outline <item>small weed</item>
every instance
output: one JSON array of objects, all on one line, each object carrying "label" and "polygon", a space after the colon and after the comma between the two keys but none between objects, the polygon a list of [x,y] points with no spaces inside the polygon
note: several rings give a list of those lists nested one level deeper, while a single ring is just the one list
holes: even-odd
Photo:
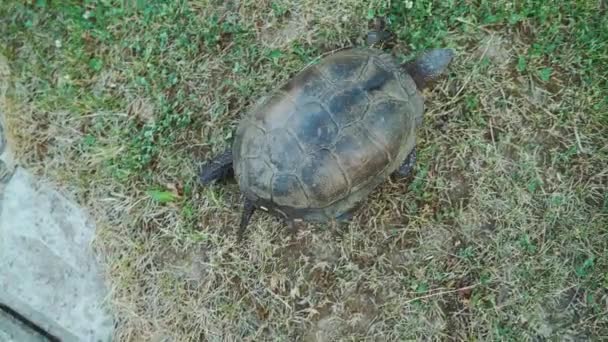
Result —
[{"label": "small weed", "polygon": [[548,82],[550,79],[553,72],[553,69],[549,67],[548,67],[540,70],[539,73],[540,79],[545,82]]},{"label": "small weed", "polygon": [[153,189],[155,190],[149,190],[148,193],[152,199],[160,203],[166,203],[175,201],[177,197],[176,196],[173,192],[169,191],[165,191],[159,190]]},{"label": "small weed", "polygon": [[580,265],[576,267],[575,271],[576,275],[583,278],[589,275],[592,271],[594,266],[594,262],[595,258],[593,257],[589,257],[584,260]]},{"label": "small weed", "polygon": [[523,234],[520,238],[519,242],[522,249],[527,253],[533,254],[536,252],[537,248],[535,244],[530,240],[530,236],[527,234]]},{"label": "small weed", "polygon": [[517,70],[521,73],[523,73],[527,68],[527,64],[526,57],[524,56],[519,56],[517,66]]}]

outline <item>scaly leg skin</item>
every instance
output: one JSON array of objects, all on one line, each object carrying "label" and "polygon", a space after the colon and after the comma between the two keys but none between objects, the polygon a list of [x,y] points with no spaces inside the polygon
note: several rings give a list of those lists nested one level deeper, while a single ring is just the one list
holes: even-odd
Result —
[{"label": "scaly leg skin", "polygon": [[347,224],[351,222],[354,216],[354,212],[350,211],[348,212],[346,212],[337,217],[336,218],[336,222],[341,223],[345,223]]},{"label": "scaly leg skin", "polygon": [[233,165],[232,150],[229,148],[223,152],[205,163],[205,164],[201,166],[199,176],[199,181],[204,185],[208,185],[215,181],[227,179],[233,175]]},{"label": "scaly leg skin", "polygon": [[357,211],[360,210],[363,205],[363,202],[360,202],[356,204],[346,212],[343,213],[335,218],[335,222],[342,224],[350,224],[352,221]]},{"label": "scaly leg skin", "polygon": [[335,220],[338,224],[343,224],[347,225],[351,223],[357,211],[363,206],[360,202],[348,211],[336,217]]},{"label": "scaly leg skin", "polygon": [[255,206],[251,200],[247,199],[245,199],[239,229],[237,235],[237,243],[241,242],[245,231],[255,211]]},{"label": "scaly leg skin", "polygon": [[402,179],[406,178],[411,174],[416,162],[416,149],[414,148],[410,153],[402,164],[399,168],[395,173],[397,177]]}]

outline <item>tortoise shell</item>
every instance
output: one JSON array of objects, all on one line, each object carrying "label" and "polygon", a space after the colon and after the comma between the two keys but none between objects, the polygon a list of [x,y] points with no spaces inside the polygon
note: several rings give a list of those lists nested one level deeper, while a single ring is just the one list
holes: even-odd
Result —
[{"label": "tortoise shell", "polygon": [[422,117],[424,108],[423,99],[413,79],[389,54],[370,48],[342,50],[306,68],[258,102],[239,124],[232,149],[235,175],[242,193],[259,208],[278,214],[284,218],[323,221],[336,218],[350,211],[402,164],[415,145],[415,129]]}]

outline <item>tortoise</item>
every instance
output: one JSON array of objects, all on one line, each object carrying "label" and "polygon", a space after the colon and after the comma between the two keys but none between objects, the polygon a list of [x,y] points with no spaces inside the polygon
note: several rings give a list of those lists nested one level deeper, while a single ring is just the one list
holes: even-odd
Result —
[{"label": "tortoise", "polygon": [[238,124],[232,146],[202,165],[198,179],[204,185],[234,176],[245,199],[238,234],[239,242],[256,208],[284,219],[293,228],[295,222],[348,221],[366,197],[392,174],[402,179],[410,175],[416,160],[416,128],[421,125],[424,111],[424,101],[421,91],[447,69],[455,53],[450,49],[428,49],[412,62],[400,65],[393,56],[374,45],[388,42],[391,33],[385,30],[383,20],[379,19],[368,33],[367,46],[347,48],[333,53],[304,69],[255,103]]}]

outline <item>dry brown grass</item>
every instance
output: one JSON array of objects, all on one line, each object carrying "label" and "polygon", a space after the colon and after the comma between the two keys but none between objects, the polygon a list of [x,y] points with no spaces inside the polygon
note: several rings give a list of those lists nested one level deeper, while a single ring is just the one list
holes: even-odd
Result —
[{"label": "dry brown grass", "polygon": [[[95,215],[99,226],[98,249],[104,258],[112,291],[111,300],[118,322],[116,337],[120,341],[277,340],[330,341],[338,340],[469,339],[599,338],[607,335],[607,189],[608,171],[606,116],[600,103],[604,91],[595,83],[584,83],[577,50],[563,43],[557,64],[542,58],[529,58],[526,72],[518,72],[518,57],[527,55],[544,26],[527,19],[515,25],[484,25],[474,12],[461,16],[441,40],[459,52],[447,76],[426,93],[427,113],[419,137],[416,175],[406,181],[389,180],[372,194],[349,226],[306,225],[293,240],[281,222],[262,213],[254,216],[244,247],[236,246],[234,230],[240,215],[241,200],[235,182],[203,188],[195,184],[196,163],[224,149],[232,127],[256,98],[303,67],[309,59],[336,48],[364,42],[367,9],[383,7],[384,1],[366,5],[356,1],[284,1],[229,1],[219,5],[203,0],[168,7],[167,15],[147,19],[141,11],[108,20],[109,41],[94,35],[63,42],[64,50],[52,46],[63,31],[48,22],[57,16],[79,27],[60,10],[39,13],[33,33],[1,31],[9,37],[2,40],[12,68],[8,101],[3,105],[21,164],[72,189]],[[223,32],[215,44],[179,47],[179,32],[202,38],[216,35],[212,14],[249,32]],[[157,203],[148,193],[151,188],[163,188],[179,197],[169,203]],[[105,61],[97,73],[78,58],[80,49]],[[413,11],[407,25],[417,30],[431,23]],[[411,56],[415,49],[401,39],[393,49],[396,55]],[[555,69],[549,80],[543,82],[535,71],[550,65]],[[16,21],[27,19],[28,11],[7,5]],[[153,139],[140,144],[140,133],[153,126]],[[460,15],[440,7],[435,16]],[[134,161],[153,150],[150,163]],[[176,84],[164,85],[171,73],[178,75]],[[178,118],[190,115],[189,124],[180,126]],[[162,32],[168,32],[168,44],[161,48]],[[272,61],[272,51],[282,51],[277,63]],[[148,86],[142,86],[138,77],[146,77]]]}]

